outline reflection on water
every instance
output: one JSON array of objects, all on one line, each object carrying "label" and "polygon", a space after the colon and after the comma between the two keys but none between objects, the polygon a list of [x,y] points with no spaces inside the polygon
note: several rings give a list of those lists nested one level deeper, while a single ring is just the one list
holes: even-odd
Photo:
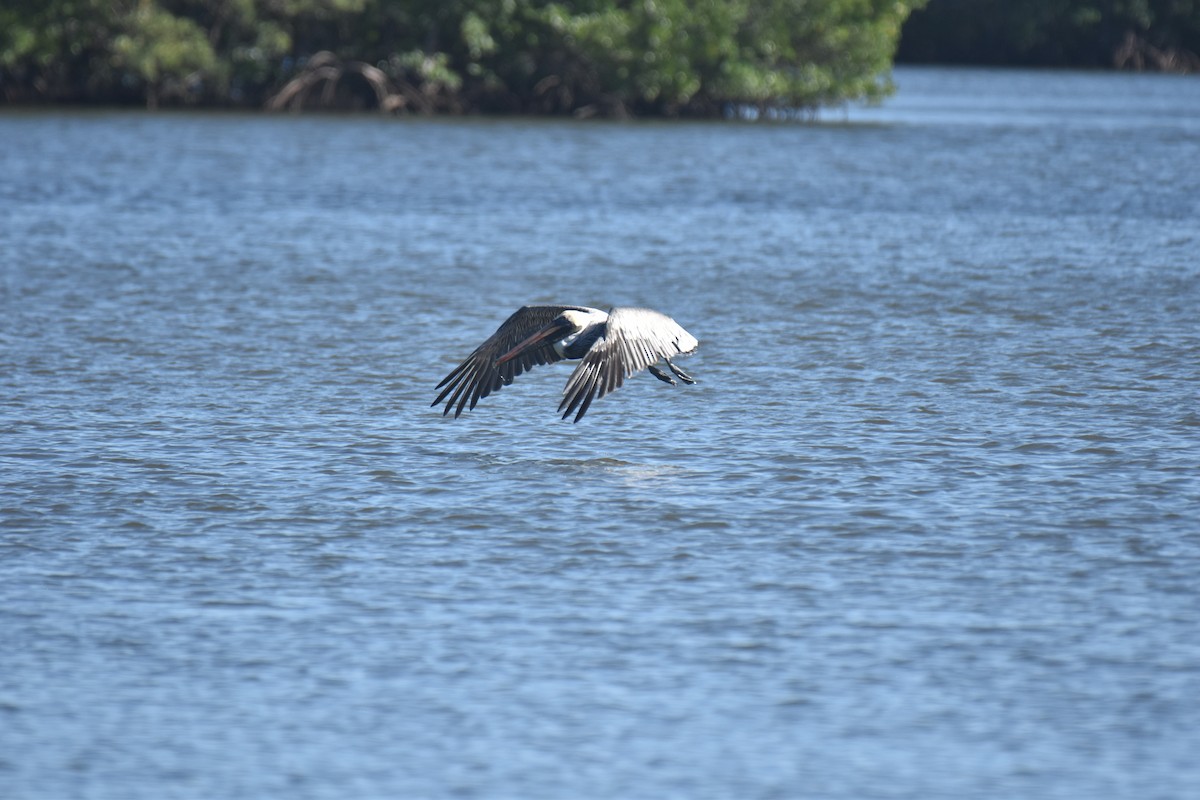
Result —
[{"label": "reflection on water", "polygon": [[[769,797],[1146,797],[1192,797],[1200,788],[1193,703],[1200,691],[1198,445],[1200,174],[1179,165],[1200,163],[1199,83],[1162,76],[903,69],[894,101],[818,125],[674,124],[42,112],[0,114],[0,548],[0,784],[11,797]],[[527,302],[653,306],[671,315],[701,340],[686,393],[642,375],[593,405],[579,426],[555,418],[567,367],[542,366],[456,421],[429,407],[437,381],[514,309]]]}]

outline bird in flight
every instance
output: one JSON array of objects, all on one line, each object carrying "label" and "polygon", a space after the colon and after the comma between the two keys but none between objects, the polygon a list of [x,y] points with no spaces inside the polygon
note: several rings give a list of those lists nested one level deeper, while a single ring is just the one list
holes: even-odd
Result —
[{"label": "bird in flight", "polygon": [[474,409],[479,400],[511,383],[515,377],[537,365],[553,363],[566,359],[581,361],[568,379],[559,408],[563,420],[575,412],[574,422],[581,420],[594,399],[620,388],[625,379],[646,368],[659,380],[676,385],[676,381],[656,365],[661,361],[686,385],[696,381],[672,363],[672,358],[694,352],[699,341],[668,316],[646,308],[613,308],[609,312],[582,306],[554,305],[531,305],[520,308],[436,386],[442,390],[431,405],[436,406],[445,401],[444,417],[453,410],[456,418],[467,408]]}]

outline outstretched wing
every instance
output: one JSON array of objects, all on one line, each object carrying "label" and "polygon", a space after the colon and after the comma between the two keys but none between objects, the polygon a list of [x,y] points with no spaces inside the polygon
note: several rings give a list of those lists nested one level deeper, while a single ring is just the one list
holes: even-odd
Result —
[{"label": "outstretched wing", "polygon": [[568,380],[559,409],[565,419],[578,408],[574,421],[579,422],[595,397],[602,397],[620,387],[625,379],[665,358],[670,358],[695,351],[698,341],[670,317],[649,309],[635,308],[618,308],[610,312],[603,335],[596,341]]},{"label": "outstretched wing", "polygon": [[443,417],[453,409],[456,418],[467,408],[474,409],[479,400],[511,383],[516,376],[536,365],[557,362],[563,358],[554,350],[553,341],[546,341],[535,347],[531,347],[505,363],[497,365],[497,359],[550,323],[566,310],[590,310],[583,307],[554,305],[523,306],[511,315],[499,328],[434,388],[443,389],[431,405],[435,406],[446,401]]}]

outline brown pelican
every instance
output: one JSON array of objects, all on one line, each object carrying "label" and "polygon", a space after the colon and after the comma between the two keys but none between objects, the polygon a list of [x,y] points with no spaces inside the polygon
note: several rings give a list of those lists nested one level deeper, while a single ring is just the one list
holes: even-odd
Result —
[{"label": "brown pelican", "polygon": [[582,359],[567,381],[559,408],[564,420],[578,408],[574,421],[581,420],[595,397],[600,397],[620,387],[625,379],[646,368],[658,379],[676,386],[674,380],[655,365],[661,360],[682,382],[693,385],[696,381],[673,364],[670,358],[695,351],[699,342],[670,317],[653,310],[641,308],[615,308],[607,312],[583,306],[535,305],[520,308],[435,387],[443,390],[433,402],[433,407],[445,401],[444,417],[453,409],[456,418],[467,408],[474,409],[479,400],[511,383],[515,377],[534,366],[569,359]]}]

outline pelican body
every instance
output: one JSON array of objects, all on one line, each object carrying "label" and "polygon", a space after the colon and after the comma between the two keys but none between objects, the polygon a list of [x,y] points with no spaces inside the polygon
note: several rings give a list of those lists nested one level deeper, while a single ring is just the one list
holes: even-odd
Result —
[{"label": "pelican body", "polygon": [[564,420],[575,412],[574,422],[581,420],[594,399],[620,388],[625,379],[645,368],[660,380],[675,385],[675,381],[656,365],[661,361],[686,385],[696,381],[672,363],[672,358],[694,352],[699,342],[673,319],[654,310],[642,308],[614,308],[608,312],[589,307],[558,305],[529,305],[518,310],[437,385],[441,392],[431,405],[435,406],[445,401],[444,417],[453,409],[456,419],[466,409],[474,409],[479,400],[511,383],[515,377],[537,365],[575,359],[580,361],[566,383],[559,409]]}]

